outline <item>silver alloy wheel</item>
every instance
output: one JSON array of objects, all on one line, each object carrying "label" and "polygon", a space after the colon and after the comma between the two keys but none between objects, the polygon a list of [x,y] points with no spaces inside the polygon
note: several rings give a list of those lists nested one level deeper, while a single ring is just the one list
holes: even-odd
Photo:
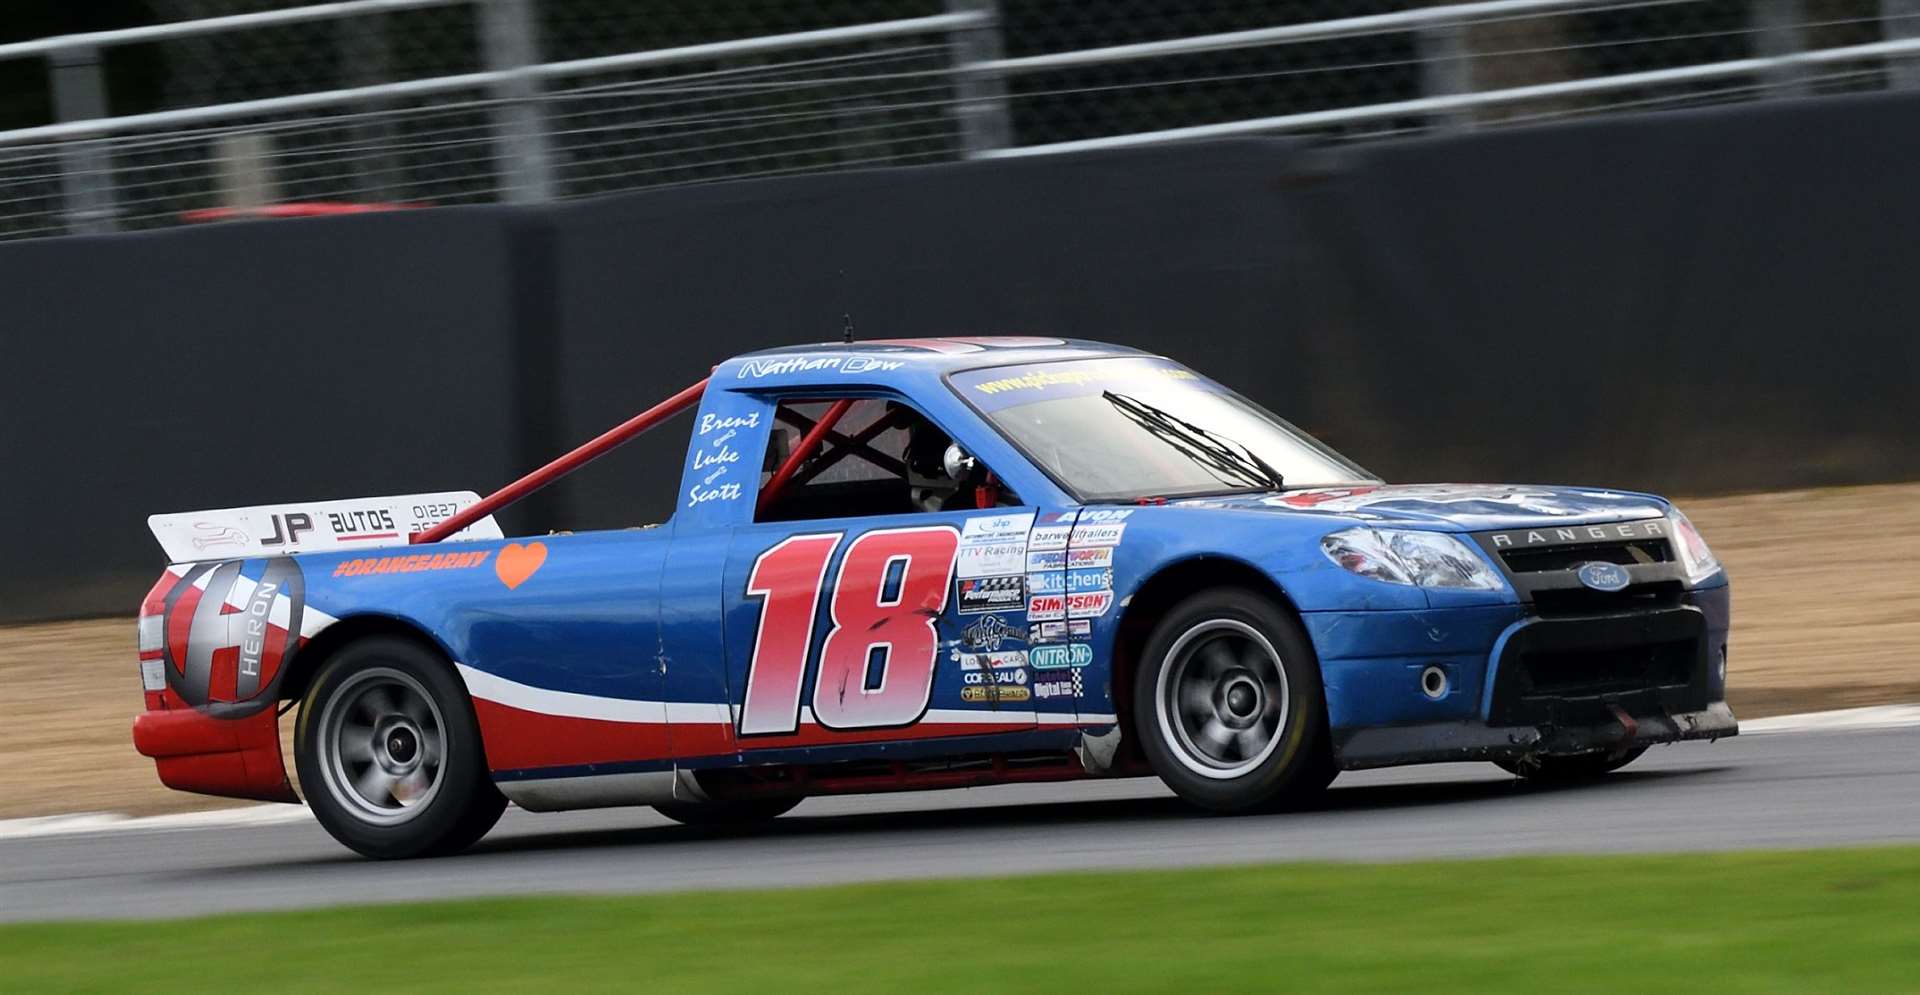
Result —
[{"label": "silver alloy wheel", "polygon": [[1267,760],[1283,740],[1290,700],[1286,672],[1272,643],[1254,627],[1234,619],[1218,618],[1202,622],[1184,632],[1168,651],[1168,662],[1160,671],[1156,689],[1161,734],[1176,758],[1194,773],[1213,779],[1230,779],[1249,773]]},{"label": "silver alloy wheel", "polygon": [[412,677],[394,668],[374,667],[351,675],[330,695],[320,717],[321,774],[332,798],[359,820],[375,825],[398,825],[422,812],[440,789],[447,748],[445,725],[439,710],[424,687]]}]

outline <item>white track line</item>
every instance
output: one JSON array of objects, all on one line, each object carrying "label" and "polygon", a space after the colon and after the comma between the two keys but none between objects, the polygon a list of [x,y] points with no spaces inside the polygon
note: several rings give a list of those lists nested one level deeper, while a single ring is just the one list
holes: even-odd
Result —
[{"label": "white track line", "polygon": [[1920,725],[1920,705],[1890,705],[1865,707],[1740,721],[1740,734],[1745,735],[1759,735],[1790,732],[1817,732],[1900,728]]},{"label": "white track line", "polygon": [[136,818],[114,813],[84,813],[4,820],[0,820],[0,840],[29,837],[73,835],[129,831],[167,831],[271,825],[307,821],[313,816],[304,805],[263,804],[242,807]]},{"label": "white track line", "polygon": [[[272,825],[305,822],[313,817],[304,805],[266,804],[198,812],[137,818],[111,813],[84,813],[5,820],[0,820],[0,840],[135,831],[147,832]],[[1772,717],[1741,721],[1740,735],[1766,735],[1800,732],[1868,731],[1920,726],[1920,704],[1867,707]]]}]

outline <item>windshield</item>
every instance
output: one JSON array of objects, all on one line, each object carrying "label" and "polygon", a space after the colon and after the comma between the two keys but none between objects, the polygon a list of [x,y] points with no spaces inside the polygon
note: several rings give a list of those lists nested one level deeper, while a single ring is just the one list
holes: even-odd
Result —
[{"label": "windshield", "polygon": [[950,376],[951,387],[1053,478],[1083,501],[1115,501],[1376,482],[1368,473],[1289,424],[1213,382],[1173,362],[1155,357],[1119,357],[1079,361],[1009,366],[967,371]]}]

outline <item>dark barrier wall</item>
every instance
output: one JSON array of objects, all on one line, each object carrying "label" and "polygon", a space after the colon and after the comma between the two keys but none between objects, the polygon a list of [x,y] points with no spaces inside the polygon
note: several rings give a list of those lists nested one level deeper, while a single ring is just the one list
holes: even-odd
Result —
[{"label": "dark barrier wall", "polygon": [[491,485],[509,472],[518,398],[509,330],[513,244],[507,211],[452,210],[348,218],[314,224],[257,223],[142,235],[54,239],[0,246],[0,286],[4,287],[6,417],[0,427],[0,520],[7,522],[7,568],[0,572],[0,619],[14,620],[109,612],[131,614],[165,562],[144,524],[147,514],[237,505]]},{"label": "dark barrier wall", "polygon": [[1347,335],[1337,342],[1352,383],[1373,385],[1364,402],[1324,425],[1359,457],[1396,478],[1463,476],[1615,483],[1691,493],[1920,478],[1920,338],[1908,304],[1920,266],[1920,130],[1912,126],[1920,98],[1873,96],[1676,113],[1355,149],[1312,206],[1315,236],[1341,277]]},{"label": "dark barrier wall", "polygon": [[[847,313],[861,338],[948,334],[1053,334],[1144,344],[1224,375],[1291,412],[1317,378],[1311,354],[1290,347],[1318,325],[1323,280],[1287,185],[1298,156],[1289,144],[1257,141],[970,166],[921,168],[652,193],[559,208],[553,217],[562,327],[560,431],[567,440],[586,437],[701,375],[721,357],[771,345],[839,339]],[[561,492],[566,510],[593,527],[656,521],[670,512],[686,433],[677,427],[641,441]]]},{"label": "dark barrier wall", "polygon": [[[675,390],[735,351],[837,338],[848,313],[861,337],[996,333],[1076,335],[1154,348],[1214,373],[1391,479],[1506,479],[1603,483],[1688,493],[1920,477],[1920,393],[1910,389],[1920,352],[1898,309],[1919,256],[1915,97],[1878,96],[1586,123],[1314,152],[1280,141],[1251,141],[722,185],[646,193],[537,210],[461,209],[0,245],[0,282],[7,290],[8,405],[0,432],[11,568],[0,575],[0,620],[129,611],[162,564],[143,524],[148,512],[445,488],[489,489]],[[603,527],[657,521],[671,512],[685,422],[642,440],[534,501],[507,526]]]}]

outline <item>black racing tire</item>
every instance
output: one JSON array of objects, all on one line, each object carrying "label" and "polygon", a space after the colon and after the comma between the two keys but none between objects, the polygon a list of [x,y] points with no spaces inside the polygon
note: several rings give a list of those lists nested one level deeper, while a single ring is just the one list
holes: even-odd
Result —
[{"label": "black racing tire", "polygon": [[1324,695],[1316,656],[1296,617],[1269,597],[1243,588],[1215,588],[1189,596],[1160,618],[1143,648],[1131,703],[1134,728],[1151,767],[1185,801],[1212,812],[1236,813],[1300,807],[1317,799],[1336,774],[1328,735]]},{"label": "black racing tire", "polygon": [[338,841],[363,855],[381,860],[453,854],[477,842],[498,821],[506,802],[489,777],[478,725],[465,690],[441,655],[411,639],[376,635],[351,642],[331,655],[304,697],[295,732],[296,765],[303,796],[324,828]]},{"label": "black racing tire", "polygon": [[803,799],[795,797],[693,802],[656,803],[653,808],[663,816],[686,825],[709,827],[744,826],[770,821],[795,808]]},{"label": "black racing tire", "polygon": [[1492,761],[1502,769],[1516,776],[1540,783],[1574,783],[1596,779],[1621,768],[1637,759],[1647,751],[1646,745],[1621,752],[1603,751],[1561,756],[1544,756],[1519,759],[1501,759]]}]

